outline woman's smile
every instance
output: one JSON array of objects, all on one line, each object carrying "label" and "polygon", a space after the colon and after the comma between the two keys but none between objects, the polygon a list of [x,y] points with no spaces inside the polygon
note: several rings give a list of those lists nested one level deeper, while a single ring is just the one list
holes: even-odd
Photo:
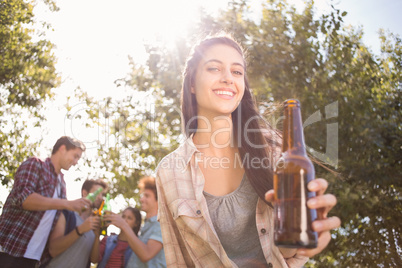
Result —
[{"label": "woman's smile", "polygon": [[235,96],[236,92],[235,91],[230,89],[220,88],[221,89],[217,89],[213,90],[214,93],[221,98],[226,99],[231,99]]}]

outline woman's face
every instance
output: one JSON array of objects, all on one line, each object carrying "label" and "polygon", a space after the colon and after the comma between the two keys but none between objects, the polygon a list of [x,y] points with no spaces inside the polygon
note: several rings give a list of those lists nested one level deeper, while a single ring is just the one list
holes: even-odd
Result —
[{"label": "woman's face", "polygon": [[197,111],[199,116],[205,116],[209,118],[216,116],[225,115],[230,116],[233,111],[237,108],[243,96],[245,88],[245,71],[244,60],[237,50],[227,45],[217,44],[206,50],[203,57],[200,61],[197,68],[194,85],[192,86],[191,91],[196,96],[197,104]]},{"label": "woman's face", "polygon": [[122,217],[132,229],[136,226],[136,220],[135,216],[131,211],[127,209],[128,210],[123,211]]}]

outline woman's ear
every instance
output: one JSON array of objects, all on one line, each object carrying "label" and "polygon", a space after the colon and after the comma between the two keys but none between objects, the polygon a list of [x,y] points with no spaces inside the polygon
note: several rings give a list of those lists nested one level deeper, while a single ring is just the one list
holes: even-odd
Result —
[{"label": "woman's ear", "polygon": [[195,94],[195,91],[194,86],[191,86],[190,92],[193,94]]}]

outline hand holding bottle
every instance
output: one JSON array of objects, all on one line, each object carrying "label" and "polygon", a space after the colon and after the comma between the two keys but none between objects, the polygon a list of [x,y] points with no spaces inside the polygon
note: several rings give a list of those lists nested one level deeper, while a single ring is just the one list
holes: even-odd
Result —
[{"label": "hand holding bottle", "polygon": [[291,99],[284,103],[285,110],[284,112],[285,116],[283,133],[282,154],[275,167],[274,174],[274,189],[267,192],[264,199],[274,204],[274,241],[276,245],[285,248],[280,248],[283,255],[291,251],[295,252],[295,248],[299,248],[296,253],[310,257],[322,251],[328,244],[331,238],[329,231],[340,226],[340,221],[338,217],[327,218],[328,213],[336,203],[336,197],[330,194],[324,194],[328,186],[327,180],[321,179],[315,179],[315,171],[312,162],[308,159],[305,147],[300,108],[300,103],[296,100]]},{"label": "hand holding bottle", "polygon": [[112,224],[120,229],[124,232],[130,229],[131,230],[132,230],[130,226],[128,224],[123,218],[120,214],[111,213],[109,214],[104,216],[104,220],[105,220],[109,223],[108,225]]},{"label": "hand holding bottle", "polygon": [[91,205],[91,201],[85,198],[79,198],[81,199],[71,200],[66,200],[66,209],[72,211],[81,212],[90,209]]},{"label": "hand holding bottle", "polygon": [[100,217],[95,215],[88,217],[82,224],[78,226],[78,231],[82,234],[91,230],[95,230],[99,229],[100,225]]},{"label": "hand holding bottle", "polygon": [[[339,218],[335,216],[327,218],[329,211],[336,205],[337,201],[336,197],[331,194],[325,194],[328,184],[326,180],[320,178],[311,181],[308,185],[309,190],[316,193],[315,197],[310,199],[307,203],[307,206],[311,209],[317,209],[317,217],[318,219],[313,222],[312,226],[313,230],[318,233],[318,242],[317,247],[313,249],[309,249],[301,248],[297,250],[297,253],[305,256],[312,257],[320,252],[327,246],[331,239],[330,231],[334,229],[339,228],[341,222]],[[269,202],[274,202],[274,190],[269,190],[265,196],[265,200]]]},{"label": "hand holding bottle", "polygon": [[275,195],[274,202],[274,242],[276,246],[288,248],[313,248],[317,247],[318,239],[318,235],[312,228],[312,222],[317,219],[317,213],[315,209],[310,209],[307,205],[307,201],[315,196],[314,192],[308,190],[307,184],[315,178],[315,170],[313,165],[306,152],[304,141],[303,128],[301,116],[300,104],[298,100],[291,99],[284,102],[284,112],[282,153],[274,168],[274,191]]}]

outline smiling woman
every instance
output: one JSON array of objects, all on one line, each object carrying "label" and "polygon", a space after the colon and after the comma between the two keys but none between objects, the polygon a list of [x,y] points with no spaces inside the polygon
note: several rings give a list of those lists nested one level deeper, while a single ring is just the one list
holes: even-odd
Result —
[{"label": "smiling woman", "polygon": [[[275,154],[280,138],[269,124],[263,124],[249,86],[243,49],[230,35],[217,35],[202,40],[193,47],[186,63],[183,78],[181,105],[183,122],[183,131],[188,138],[175,151],[167,155],[159,164],[157,171],[158,203],[159,207],[158,214],[162,231],[167,266],[234,267],[296,267],[303,266],[307,259],[323,250],[329,242],[330,230],[339,226],[339,219],[334,220],[335,224],[323,217],[316,221],[324,229],[314,231],[320,232],[319,245],[315,251],[280,248],[273,246],[271,239],[273,230],[271,222],[273,210],[271,205],[273,195],[272,170],[261,163],[257,165],[248,163],[246,159],[268,159]],[[310,184],[309,189],[318,193],[314,201],[323,200],[320,209],[330,209],[336,204],[329,200],[331,195],[325,194],[326,180],[315,180],[317,188]],[[177,165],[180,160],[185,160],[185,166]],[[240,166],[236,159],[246,160]],[[253,130],[253,134],[249,135],[248,129]],[[225,162],[225,166],[215,165]]]}]

